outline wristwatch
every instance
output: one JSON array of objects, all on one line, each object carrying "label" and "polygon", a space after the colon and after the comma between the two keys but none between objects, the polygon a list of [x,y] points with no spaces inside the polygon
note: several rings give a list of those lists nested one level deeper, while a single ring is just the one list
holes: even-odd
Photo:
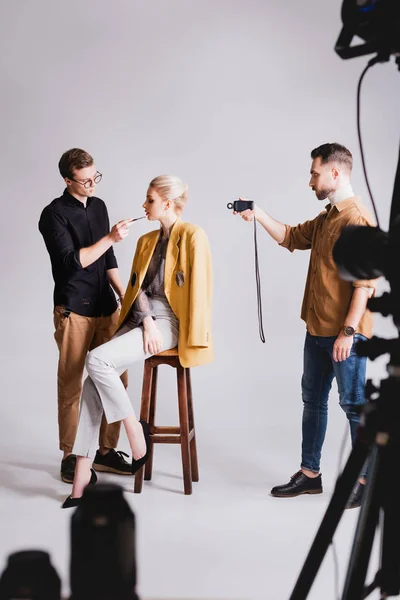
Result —
[{"label": "wristwatch", "polygon": [[350,337],[354,335],[355,335],[356,331],[352,326],[348,326],[344,325],[342,328],[342,330],[345,335],[346,336]]}]

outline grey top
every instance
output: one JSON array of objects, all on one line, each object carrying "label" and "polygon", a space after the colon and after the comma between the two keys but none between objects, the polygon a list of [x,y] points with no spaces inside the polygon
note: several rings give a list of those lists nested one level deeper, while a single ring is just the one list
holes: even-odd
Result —
[{"label": "grey top", "polygon": [[151,298],[156,296],[166,299],[164,288],[164,277],[166,253],[169,239],[169,236],[164,237],[162,228],[147,271],[141,287],[131,309],[129,318],[133,320],[136,326],[140,325],[146,317],[150,316],[156,318],[153,305]]}]

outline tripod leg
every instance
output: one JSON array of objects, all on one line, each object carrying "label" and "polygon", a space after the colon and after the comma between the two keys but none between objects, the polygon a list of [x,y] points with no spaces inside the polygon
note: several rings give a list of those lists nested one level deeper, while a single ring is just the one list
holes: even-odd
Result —
[{"label": "tripod leg", "polygon": [[333,495],[310,550],[299,576],[289,600],[305,600],[311,588],[319,568],[330,544],[346,505],[347,501],[356,482],[362,467],[368,455],[369,445],[365,442],[357,439],[344,469],[337,481]]},{"label": "tripod leg", "polygon": [[399,439],[393,440],[386,448],[384,460],[384,472],[382,477],[383,481],[382,490],[383,501],[382,502],[384,514],[383,520],[382,539],[380,586],[382,594],[387,594],[387,597],[400,595],[400,548],[399,544],[400,534],[400,516],[398,494],[398,481],[397,477],[399,458]]},{"label": "tripod leg", "polygon": [[369,467],[368,479],[360,512],[347,572],[342,600],[360,600],[364,597],[365,581],[376,528],[379,520],[382,478],[381,473],[382,449],[379,445],[375,445],[371,453],[371,457]]}]

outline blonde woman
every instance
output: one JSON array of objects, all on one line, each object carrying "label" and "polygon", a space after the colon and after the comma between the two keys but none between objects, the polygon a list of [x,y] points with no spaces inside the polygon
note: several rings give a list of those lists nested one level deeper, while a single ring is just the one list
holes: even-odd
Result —
[{"label": "blonde woman", "polygon": [[144,235],[138,240],[129,282],[122,304],[118,330],[111,341],[89,352],[86,362],[88,376],[84,383],[78,429],[73,451],[78,457],[72,493],[64,502],[63,508],[77,506],[87,484],[95,478],[91,468],[103,410],[108,423],[123,421],[132,453],[132,473],[136,472],[146,461],[149,455],[148,424],[138,420],[119,376],[128,366],[165,350],[177,347],[180,361],[183,367],[191,367],[213,362],[213,350],[211,327],[212,275],[211,257],[208,239],[203,229],[181,220],[181,215],[187,200],[187,186],[177,177],[162,174],[151,181],[143,206],[148,221],[160,221],[160,228]]}]

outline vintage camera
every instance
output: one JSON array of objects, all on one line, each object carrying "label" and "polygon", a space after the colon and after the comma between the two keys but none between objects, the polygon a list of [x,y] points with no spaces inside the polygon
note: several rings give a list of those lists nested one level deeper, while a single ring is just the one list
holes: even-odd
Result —
[{"label": "vintage camera", "polygon": [[241,200],[237,200],[232,203],[228,203],[227,206],[228,209],[232,210],[232,209],[236,212],[242,212],[249,209],[252,210],[254,209],[254,203],[253,201]]}]

